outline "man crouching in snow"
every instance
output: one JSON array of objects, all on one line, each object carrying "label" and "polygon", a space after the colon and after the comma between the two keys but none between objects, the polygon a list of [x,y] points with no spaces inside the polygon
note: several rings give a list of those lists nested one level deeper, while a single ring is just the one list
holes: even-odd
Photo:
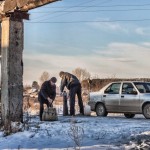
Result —
[{"label": "man crouching in snow", "polygon": [[38,95],[38,99],[40,103],[40,115],[39,113],[41,122],[42,120],[42,116],[44,108],[44,104],[48,105],[46,106],[48,107],[52,107],[52,103],[54,100],[56,96],[56,87],[55,82],[56,84],[57,80],[55,77],[53,77],[49,80],[44,82],[42,85]]}]

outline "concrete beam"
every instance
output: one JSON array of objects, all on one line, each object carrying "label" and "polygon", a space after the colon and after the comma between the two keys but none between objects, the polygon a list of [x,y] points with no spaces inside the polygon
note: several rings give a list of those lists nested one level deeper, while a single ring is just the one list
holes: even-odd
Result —
[{"label": "concrete beam", "polygon": [[47,4],[58,1],[60,0],[6,0],[1,2],[0,3],[0,14],[5,14],[9,12],[14,12],[14,10],[16,10],[27,11],[35,8],[40,7]]}]

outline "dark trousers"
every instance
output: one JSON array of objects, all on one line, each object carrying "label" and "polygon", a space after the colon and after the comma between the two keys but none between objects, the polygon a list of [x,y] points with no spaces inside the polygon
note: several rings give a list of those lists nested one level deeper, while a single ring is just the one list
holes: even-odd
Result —
[{"label": "dark trousers", "polygon": [[44,104],[48,105],[47,106],[47,107],[51,107],[51,105],[47,99],[42,99],[40,96],[39,100],[40,104],[40,113],[39,114],[41,122],[42,120],[42,116],[44,109]]},{"label": "dark trousers", "polygon": [[75,97],[77,93],[78,100],[78,104],[80,109],[80,113],[84,114],[83,104],[81,94],[81,85],[77,85],[75,86],[70,88],[69,94],[70,98],[70,115],[75,115]]}]

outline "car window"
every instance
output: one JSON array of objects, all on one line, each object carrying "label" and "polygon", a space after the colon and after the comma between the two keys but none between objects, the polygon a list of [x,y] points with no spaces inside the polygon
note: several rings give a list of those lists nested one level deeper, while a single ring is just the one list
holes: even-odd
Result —
[{"label": "car window", "polygon": [[123,83],[122,90],[122,94],[136,94],[137,93],[135,88],[134,87],[131,83]]},{"label": "car window", "polygon": [[111,94],[119,94],[120,88],[121,83],[112,83],[104,92],[104,93]]},{"label": "car window", "polygon": [[140,84],[136,86],[140,93],[146,93],[146,89],[145,89],[144,85]]},{"label": "car window", "polygon": [[150,82],[148,85],[147,83],[147,88],[148,88],[146,92],[149,93],[150,93]]},{"label": "car window", "polygon": [[140,93],[150,93],[150,83],[148,82],[136,82],[134,83]]}]

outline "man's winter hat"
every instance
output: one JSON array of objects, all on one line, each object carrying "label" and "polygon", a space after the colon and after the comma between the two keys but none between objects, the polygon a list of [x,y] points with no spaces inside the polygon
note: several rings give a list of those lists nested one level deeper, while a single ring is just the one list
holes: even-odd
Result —
[{"label": "man's winter hat", "polygon": [[59,75],[60,77],[65,73],[63,71],[60,71]]},{"label": "man's winter hat", "polygon": [[56,77],[53,77],[49,80],[52,81],[54,83],[58,82],[57,81]]}]

